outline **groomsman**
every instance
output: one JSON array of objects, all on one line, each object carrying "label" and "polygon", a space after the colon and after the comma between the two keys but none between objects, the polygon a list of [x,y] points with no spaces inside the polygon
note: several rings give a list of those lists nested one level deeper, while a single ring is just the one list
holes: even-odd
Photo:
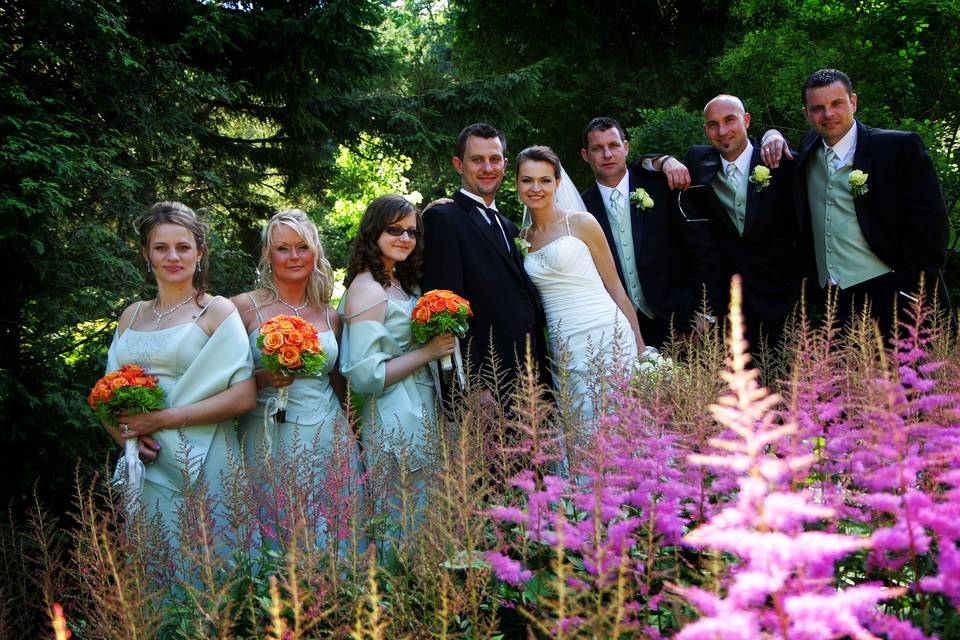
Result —
[{"label": "groomsman", "polygon": [[[671,323],[678,332],[687,332],[704,326],[712,318],[698,313],[705,285],[712,307],[719,289],[719,255],[704,221],[687,221],[678,207],[678,192],[670,192],[670,186],[683,186],[686,170],[678,171],[676,159],[668,156],[657,158],[654,171],[636,163],[628,169],[626,161],[629,145],[623,127],[613,118],[597,117],[588,123],[583,131],[581,157],[592,169],[596,182],[581,194],[587,209],[599,221],[612,251],[618,274],[628,295],[636,307],[642,335],[648,345],[661,347],[669,336]],[[640,189],[646,192],[647,198],[640,198]]]},{"label": "groomsman", "polygon": [[[830,284],[839,288],[839,320],[845,321],[868,300],[871,304],[871,311],[885,335],[891,335],[894,323],[894,305],[901,309],[909,305],[922,273],[925,277],[927,296],[937,291],[942,309],[950,310],[942,273],[949,233],[947,211],[937,175],[920,136],[913,132],[874,129],[856,120],[857,98],[848,75],[835,69],[822,69],[811,75],[802,88],[803,111],[811,127],[802,140],[796,164],[795,207],[806,248],[809,273],[822,288]],[[764,157],[773,163],[779,160],[783,138],[775,135],[765,143]]]},{"label": "groomsman", "polygon": [[[743,311],[746,324],[746,336],[752,347],[758,348],[761,336],[774,348],[779,342],[784,322],[799,298],[801,278],[796,253],[796,227],[793,209],[793,159],[781,161],[779,169],[770,170],[760,162],[760,149],[747,135],[750,119],[740,99],[731,95],[718,95],[704,106],[704,130],[711,145],[694,145],[683,160],[692,175],[693,187],[682,196],[699,217],[709,219],[708,226],[720,252],[722,281],[728,285],[733,274],[741,274],[743,290]],[[723,289],[723,309],[728,302],[728,290],[726,285]]]},{"label": "groomsman", "polygon": [[545,322],[538,295],[522,266],[522,258],[514,241],[518,236],[518,227],[499,213],[495,198],[504,177],[506,143],[504,134],[488,124],[478,122],[463,129],[458,138],[456,156],[452,158],[452,164],[461,177],[461,188],[451,196],[453,201],[428,208],[423,215],[425,233],[422,290],[449,289],[470,301],[473,312],[465,342],[464,358],[469,359],[473,373],[481,372],[494,354],[500,359],[501,373],[497,391],[500,398],[506,400],[518,371],[525,361],[528,342],[543,383],[550,382],[544,331]]}]

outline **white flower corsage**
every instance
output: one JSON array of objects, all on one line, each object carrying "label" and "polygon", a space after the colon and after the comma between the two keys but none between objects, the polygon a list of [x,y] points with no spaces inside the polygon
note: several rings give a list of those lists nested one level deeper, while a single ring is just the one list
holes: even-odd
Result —
[{"label": "white flower corsage", "polygon": [[854,169],[850,174],[848,180],[848,184],[850,192],[853,198],[857,198],[867,194],[869,189],[867,182],[869,175],[858,169]]},{"label": "white flower corsage", "polygon": [[756,193],[771,185],[771,173],[769,168],[763,165],[758,164],[754,169],[748,180],[755,185],[754,189]]},{"label": "white flower corsage", "polygon": [[647,210],[654,207],[654,201],[646,191],[644,188],[637,188],[630,194],[629,198],[630,202],[636,205],[641,210]]},{"label": "white flower corsage", "polygon": [[530,248],[532,245],[522,237],[518,236],[513,239],[516,247],[521,256],[522,257],[526,257]]}]

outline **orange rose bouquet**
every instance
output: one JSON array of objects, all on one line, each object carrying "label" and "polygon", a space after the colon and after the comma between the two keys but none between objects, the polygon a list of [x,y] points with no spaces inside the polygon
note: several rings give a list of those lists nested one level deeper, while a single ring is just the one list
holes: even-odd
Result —
[{"label": "orange rose bouquet", "polygon": [[[261,362],[266,369],[287,376],[314,376],[321,372],[326,362],[326,355],[320,343],[316,329],[300,316],[279,315],[262,323],[259,329],[259,336],[256,343],[262,354]],[[288,387],[278,388],[277,403],[277,423],[285,423],[285,413],[288,397]]]},{"label": "orange rose bouquet", "polygon": [[133,364],[125,364],[120,369],[108,373],[97,382],[89,394],[87,401],[96,416],[103,422],[112,426],[117,426],[119,416],[123,414],[144,413],[163,408],[164,393],[156,377],[147,374],[140,366]]},{"label": "orange rose bouquet", "polygon": [[[437,289],[429,291],[422,295],[413,309],[411,320],[411,331],[414,338],[423,344],[435,336],[447,333],[452,333],[463,339],[468,328],[467,321],[473,314],[468,300],[448,290]],[[449,371],[453,368],[451,356],[444,356],[441,361],[441,366],[444,371]]]},{"label": "orange rose bouquet", "polygon": [[[92,411],[103,423],[117,427],[119,415],[124,414],[144,413],[164,408],[164,393],[156,377],[147,374],[140,366],[133,364],[125,364],[120,369],[108,373],[95,384],[88,397],[87,402]],[[118,465],[118,474],[125,470],[125,485],[127,492],[128,508],[135,512],[143,481],[144,469],[143,463],[139,459],[139,438],[126,438],[124,442],[124,456]],[[120,429],[125,430],[127,425],[122,425]]]}]

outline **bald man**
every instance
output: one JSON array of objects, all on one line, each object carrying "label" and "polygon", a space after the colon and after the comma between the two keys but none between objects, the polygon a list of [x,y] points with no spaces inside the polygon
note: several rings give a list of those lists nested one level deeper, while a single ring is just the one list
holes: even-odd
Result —
[{"label": "bald man", "polygon": [[723,280],[728,284],[733,274],[740,274],[743,282],[743,308],[748,338],[755,353],[762,339],[774,347],[779,341],[785,320],[798,300],[801,280],[796,248],[796,219],[793,213],[793,168],[791,159],[782,160],[779,168],[770,171],[761,163],[759,146],[746,135],[751,119],[741,100],[736,96],[721,94],[710,100],[703,109],[704,127],[710,145],[695,145],[687,152],[684,162],[691,174],[692,186],[683,196],[683,203],[688,206],[687,217],[705,219],[721,255]]}]

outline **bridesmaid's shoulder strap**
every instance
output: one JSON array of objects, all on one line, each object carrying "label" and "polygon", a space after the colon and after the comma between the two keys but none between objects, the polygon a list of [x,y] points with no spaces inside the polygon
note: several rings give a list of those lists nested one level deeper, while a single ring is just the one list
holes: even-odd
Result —
[{"label": "bridesmaid's shoulder strap", "polygon": [[132,317],[131,318],[126,328],[132,327],[137,318],[142,305],[143,305],[143,301],[138,301]]},{"label": "bridesmaid's shoulder strap", "polygon": [[262,324],[263,320],[260,308],[256,301],[255,297],[250,293],[245,294],[249,297],[256,313],[257,318],[258,322]]},{"label": "bridesmaid's shoulder strap", "polygon": [[330,310],[330,305],[328,304],[326,305],[325,306],[325,318],[328,326],[328,330],[333,330],[332,323],[331,325],[329,312]]},{"label": "bridesmaid's shoulder strap", "polygon": [[387,302],[389,298],[385,297],[374,302],[363,309],[359,310],[352,314],[343,316],[345,320],[350,320],[383,303]]},{"label": "bridesmaid's shoulder strap", "polygon": [[126,333],[127,330],[133,326],[138,316],[140,309],[144,302],[139,300],[134,308],[133,314],[127,323],[123,326],[118,322],[116,331],[116,335],[119,336]]},{"label": "bridesmaid's shoulder strap", "polygon": [[194,324],[198,321],[216,299],[221,296],[213,296],[207,304],[203,306],[200,312],[196,315],[194,319]]}]

